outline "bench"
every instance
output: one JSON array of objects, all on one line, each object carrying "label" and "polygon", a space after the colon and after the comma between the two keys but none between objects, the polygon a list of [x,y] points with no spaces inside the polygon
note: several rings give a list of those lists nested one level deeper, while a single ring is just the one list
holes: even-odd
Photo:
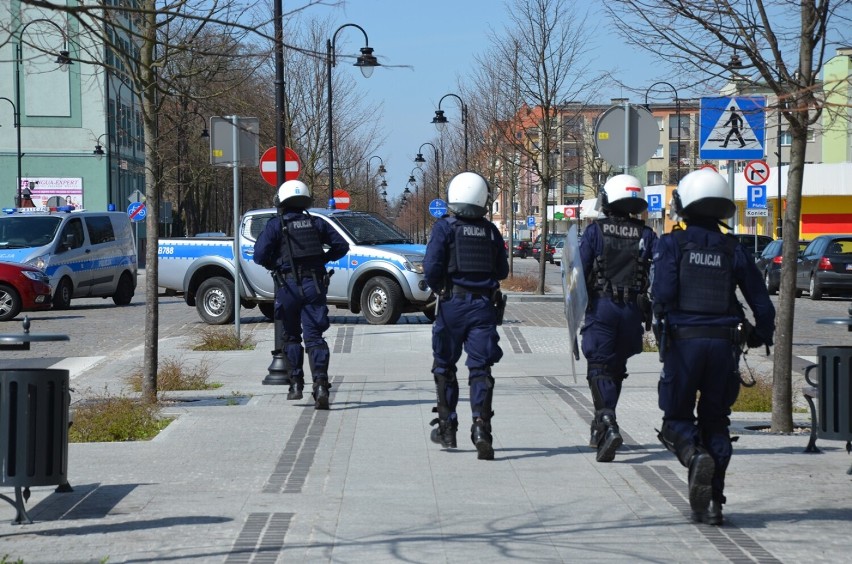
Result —
[{"label": "bench", "polygon": [[807,385],[803,386],[801,390],[805,399],[809,406],[811,418],[810,438],[807,446],[804,452],[809,453],[819,453],[821,452],[816,445],[817,436],[818,418],[814,399],[819,397],[818,383],[811,381],[809,374],[812,369],[818,368],[819,364],[813,364],[806,368],[804,374]]},{"label": "bench", "polygon": [[[819,383],[811,380],[810,375],[810,371],[819,367],[818,363],[806,367],[804,374],[807,384],[801,388],[803,395],[809,406],[811,417],[811,428],[809,441],[804,453],[821,453],[820,449],[816,446],[816,442],[818,434],[819,419],[814,400],[820,396]],[[852,440],[847,436],[829,437],[837,440],[846,440],[846,447],[847,453],[852,453]],[[852,466],[846,473],[852,476]]]}]

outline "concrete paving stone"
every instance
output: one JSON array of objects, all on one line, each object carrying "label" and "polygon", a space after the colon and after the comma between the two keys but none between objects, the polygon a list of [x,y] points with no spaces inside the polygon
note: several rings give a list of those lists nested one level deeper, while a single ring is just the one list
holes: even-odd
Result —
[{"label": "concrete paving stone", "polygon": [[[733,414],[734,452],[728,474],[726,515],[729,525],[720,529],[691,523],[686,516],[686,470],[657,442],[655,429],[662,422],[655,395],[660,366],[656,352],[631,358],[617,417],[628,439],[611,464],[599,464],[587,444],[591,401],[582,360],[574,363],[578,381],[572,377],[566,330],[544,303],[500,329],[504,358],[495,368],[495,461],[478,461],[469,437],[469,408],[463,356],[460,364],[459,449],[445,451],[429,440],[435,389],[431,374],[431,326],[419,323],[387,327],[358,324],[335,325],[327,333],[330,347],[352,348],[332,355],[332,409],[316,413],[308,396],[299,402],[286,401],[286,386],[262,386],[271,359],[272,331],[270,324],[256,324],[253,333],[259,344],[255,351],[204,353],[188,350],[191,337],[162,340],[160,354],[193,363],[209,362],[220,389],[174,395],[203,402],[174,402],[165,411],[178,418],[154,440],[140,443],[71,444],[69,451],[69,481],[76,491],[61,495],[49,487],[34,487],[27,508],[36,523],[22,526],[0,521],[0,553],[29,562],[147,562],[493,562],[497,561],[594,562],[845,561],[850,550],[849,458],[841,441],[817,441],[823,454],[803,454],[808,435],[775,435],[746,428],[768,424],[769,414]],[[74,377],[74,388],[127,390],[123,379],[141,364],[142,348],[132,348],[84,368]],[[523,324],[530,315],[549,315],[553,323],[539,328]],[[238,406],[206,404],[235,394],[250,398]],[[510,339],[522,339],[532,352],[514,352]]]}]

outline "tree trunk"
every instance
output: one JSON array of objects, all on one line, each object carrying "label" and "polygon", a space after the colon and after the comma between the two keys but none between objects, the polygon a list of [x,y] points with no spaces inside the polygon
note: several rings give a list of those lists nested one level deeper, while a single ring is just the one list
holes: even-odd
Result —
[{"label": "tree trunk", "polygon": [[[792,126],[791,162],[789,167],[786,200],[787,204],[782,229],[783,242],[782,253],[782,268],[779,289],[779,305],[776,318],[771,427],[772,431],[788,433],[793,431],[792,406],[792,343],[794,320],[796,263],[798,254],[799,225],[805,154],[807,142],[807,128]],[[806,113],[803,119],[807,119]]]},{"label": "tree trunk", "polygon": [[156,124],[157,106],[156,79],[155,70],[153,66],[156,41],[156,11],[155,0],[144,0],[142,8],[144,16],[140,20],[140,35],[142,39],[140,47],[139,84],[143,111],[143,124],[145,140],[145,154],[146,230],[147,236],[145,254],[146,265],[145,290],[146,309],[144,354],[143,359],[142,395],[143,401],[157,403],[158,339],[158,265],[157,261],[159,210],[159,155],[157,149],[157,129]]}]

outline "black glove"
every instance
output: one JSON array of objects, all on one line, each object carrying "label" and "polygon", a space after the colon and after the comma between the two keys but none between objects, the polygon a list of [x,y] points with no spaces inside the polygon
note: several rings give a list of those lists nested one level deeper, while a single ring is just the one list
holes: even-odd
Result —
[{"label": "black glove", "polygon": [[752,330],[747,336],[746,340],[746,344],[748,348],[757,348],[763,346],[764,342],[762,338],[758,335],[757,335],[756,331]]}]

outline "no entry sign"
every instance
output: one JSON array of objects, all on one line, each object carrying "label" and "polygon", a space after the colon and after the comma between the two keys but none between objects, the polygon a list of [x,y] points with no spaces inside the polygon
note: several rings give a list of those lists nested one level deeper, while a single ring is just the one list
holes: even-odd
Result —
[{"label": "no entry sign", "polygon": [[342,210],[349,209],[350,205],[350,196],[348,192],[343,190],[338,189],[333,191],[334,203],[334,208]]},{"label": "no entry sign", "polygon": [[[278,188],[277,179],[277,152],[276,147],[271,147],[264,152],[260,159],[260,171],[261,175],[265,181],[274,187]],[[285,181],[298,179],[301,168],[301,164],[298,156],[290,147],[285,147],[284,151],[285,165],[285,170],[284,177]]]},{"label": "no entry sign", "polygon": [[765,185],[770,176],[770,169],[767,163],[761,160],[750,161],[745,167],[744,175],[747,182],[752,185]]}]

